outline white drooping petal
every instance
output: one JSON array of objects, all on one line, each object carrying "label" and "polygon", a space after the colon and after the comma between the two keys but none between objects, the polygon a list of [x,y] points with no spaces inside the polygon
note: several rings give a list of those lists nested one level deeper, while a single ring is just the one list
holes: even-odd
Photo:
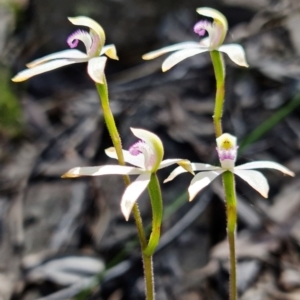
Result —
[{"label": "white drooping petal", "polygon": [[197,163],[193,163],[191,164],[194,171],[205,171],[216,170],[220,170],[221,168],[216,166],[208,165],[210,164]]},{"label": "white drooping petal", "polygon": [[163,160],[160,165],[159,168],[160,169],[164,168],[179,162],[184,160],[182,159],[165,159],[167,160]]},{"label": "white drooping petal", "polygon": [[207,48],[211,47],[210,46],[210,37],[206,37],[202,39],[201,39],[198,45],[199,46]]},{"label": "white drooping petal", "polygon": [[233,173],[237,175],[245,181],[253,188],[261,194],[264,198],[268,197],[269,186],[267,180],[263,174],[261,172],[252,170],[240,170],[234,169]]},{"label": "white drooping petal", "polygon": [[[207,171],[220,170],[221,168],[207,164],[199,163],[190,163],[191,166],[193,171]],[[164,181],[164,183],[168,182],[172,180],[179,175],[185,172],[189,172],[186,169],[180,166],[176,168],[170,173],[170,174]]]},{"label": "white drooping petal", "polygon": [[[138,155],[134,156],[128,151],[126,150],[122,150],[124,159],[124,161],[130,164],[138,167],[143,169],[144,167],[144,157],[142,153]],[[105,152],[107,156],[114,159],[118,159],[117,152],[116,154],[116,149],[113,147],[111,147],[107,149],[106,148]]]},{"label": "white drooping petal", "polygon": [[54,53],[35,60],[25,65],[29,68],[37,67],[35,66],[46,63],[48,61],[56,59],[70,59],[74,61],[78,60],[78,62],[83,62],[88,60],[88,58],[87,54],[75,49],[67,49],[69,50],[65,50]]},{"label": "white drooping petal", "polygon": [[34,68],[26,69],[18,73],[17,75],[12,78],[12,81],[17,82],[25,81],[26,80],[30,78],[39,74],[47,72],[58,68],[72,64],[74,64],[80,62],[76,60],[60,59],[59,59],[42,64],[35,67]]},{"label": "white drooping petal", "polygon": [[163,182],[165,183],[170,181],[172,180],[179,175],[188,171],[183,168],[184,167],[178,166],[180,167],[175,168],[170,174]]},{"label": "white drooping petal", "polygon": [[129,185],[126,189],[122,197],[121,202],[121,210],[126,220],[128,220],[133,206],[141,194],[147,187],[150,181],[151,173],[149,172],[145,172],[138,176],[136,180]]},{"label": "white drooping petal", "polygon": [[219,170],[204,172],[203,172],[196,174],[192,180],[188,189],[189,195],[189,201],[192,201],[198,192],[199,192],[205,187],[209,184],[217,177],[224,172],[226,171],[222,169],[219,169]]},{"label": "white drooping petal", "polygon": [[219,51],[226,53],[233,62],[240,66],[247,67],[249,66],[246,60],[246,57],[245,52],[242,46],[238,44],[226,44],[228,45],[223,45],[218,48]]},{"label": "white drooping petal", "polygon": [[187,58],[204,52],[209,51],[209,49],[204,47],[200,47],[198,44],[198,48],[186,49],[178,51],[174,53],[167,57],[167,59],[163,62],[162,67],[162,71],[165,72],[172,68],[175,65]]},{"label": "white drooping petal", "polygon": [[251,162],[240,165],[236,167],[235,166],[235,170],[239,170],[258,169],[264,168],[269,169],[275,169],[282,172],[283,173],[293,177],[295,175],[294,172],[293,172],[284,166],[278,163],[270,161],[254,161],[256,162]]},{"label": "white drooping petal", "polygon": [[97,83],[103,84],[104,82],[104,70],[107,59],[108,58],[101,56],[103,57],[99,57],[91,58],[88,62],[88,73],[92,79],[93,80]]},{"label": "white drooping petal", "polygon": [[[191,173],[191,174],[195,175],[193,171],[192,163],[189,160],[185,159],[166,159],[168,160],[163,160],[160,165],[159,169],[161,169],[169,166],[176,163],[181,167],[187,172]],[[174,177],[173,177],[174,179],[177,175]],[[169,181],[168,179],[166,182]]]},{"label": "white drooping petal", "polygon": [[114,44],[110,44],[112,45],[107,45],[102,48],[101,51],[100,55],[106,54],[104,55],[106,55],[110,58],[115,60],[119,60],[119,57],[118,59],[116,48]]},{"label": "white drooping petal", "polygon": [[143,170],[133,167],[126,166],[112,165],[105,165],[105,166],[83,167],[77,167],[70,170],[64,174],[63,173],[62,178],[74,178],[84,176],[97,176],[113,174],[118,175],[137,175],[142,174]]},{"label": "white drooping petal", "polygon": [[193,48],[199,46],[199,43],[195,42],[184,42],[180,43],[165,47],[145,54],[141,57],[145,60],[150,60],[160,56],[167,53],[180,50]]}]

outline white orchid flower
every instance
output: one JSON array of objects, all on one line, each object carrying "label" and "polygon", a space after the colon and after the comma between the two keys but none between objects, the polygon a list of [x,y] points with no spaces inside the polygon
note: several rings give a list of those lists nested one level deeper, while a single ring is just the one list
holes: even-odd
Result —
[{"label": "white orchid flower", "polygon": [[[84,176],[97,176],[113,174],[120,175],[139,175],[126,189],[121,200],[121,210],[127,221],[134,204],[140,195],[147,187],[150,181],[151,174],[156,173],[157,170],[164,168],[176,163],[180,164],[192,173],[193,173],[186,160],[180,159],[170,159],[162,160],[164,153],[163,145],[158,136],[146,130],[141,129],[131,128],[131,130],[135,136],[139,138],[140,140],[129,148],[129,151],[123,149],[124,160],[128,163],[134,166],[107,165],[91,167],[77,167],[70,170],[61,177],[66,178],[72,178]],[[112,147],[105,150],[106,153],[110,158],[117,159],[117,154],[115,148]]]},{"label": "white orchid flower", "polygon": [[86,53],[74,49],[66,50],[54,53],[35,60],[27,64],[28,69],[21,71],[11,80],[15,82],[20,82],[39,74],[53,70],[67,65],[84,62],[88,62],[88,66],[87,70],[90,77],[97,83],[103,83],[103,78],[104,70],[107,58],[103,54],[107,55],[109,58],[118,60],[115,47],[113,44],[104,46],[105,40],[105,34],[103,28],[95,21],[87,17],[79,16],[80,17],[68,18],[71,23],[75,25],[89,27],[91,32],[88,32],[81,30],[76,31],[66,40],[71,49],[77,47],[79,41],[83,42],[86,49]]},{"label": "white orchid flower", "polygon": [[[203,171],[203,172],[196,174],[190,184],[188,189],[189,195],[189,201],[192,201],[196,195],[200,191],[209,184],[217,177],[226,171],[230,171],[244,180],[253,188],[259,192],[263,197],[267,198],[268,196],[269,186],[266,178],[262,173],[251,169],[262,169],[260,168],[274,169],[278,170],[287,175],[294,176],[292,171],[278,163],[270,161],[258,161],[246,163],[235,167],[235,163],[237,154],[236,137],[235,137],[227,133],[225,133],[216,139],[217,143],[217,150],[221,166],[222,167],[213,166],[208,164],[196,163],[191,163],[193,171]],[[177,167],[164,182],[170,181],[180,174],[187,171],[181,167]]]},{"label": "white orchid flower", "polygon": [[227,33],[228,27],[227,21],[224,15],[217,10],[207,7],[197,8],[197,12],[201,15],[212,18],[213,22],[202,20],[197,23],[194,27],[194,32],[200,36],[203,36],[207,31],[208,37],[202,39],[199,43],[191,41],[189,42],[184,42],[162,48],[158,50],[150,52],[141,57],[145,60],[150,60],[169,52],[177,51],[172,54],[163,62],[162,67],[163,72],[167,71],[183,60],[187,58],[204,52],[217,50],[218,51],[226,53],[233,62],[241,66],[248,67],[245,56],[245,52],[242,46],[238,44],[232,44],[222,45]]}]

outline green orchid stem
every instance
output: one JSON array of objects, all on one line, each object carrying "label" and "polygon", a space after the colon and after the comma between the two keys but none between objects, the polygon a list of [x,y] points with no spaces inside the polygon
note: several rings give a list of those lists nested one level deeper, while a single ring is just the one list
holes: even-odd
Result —
[{"label": "green orchid stem", "polygon": [[[105,122],[111,138],[113,144],[116,150],[117,155],[118,159],[120,165],[125,165],[125,163],[122,150],[122,145],[120,137],[115,122],[114,117],[111,111],[109,103],[108,90],[107,83],[104,75],[104,82],[105,83],[101,84],[96,83],[96,87],[100,97],[103,114]],[[124,176],[124,180],[127,186],[130,184],[130,180],[128,176]]]},{"label": "green orchid stem", "polygon": [[229,245],[230,255],[230,300],[237,300],[237,284],[236,265],[235,242],[236,229],[237,217],[237,205],[235,189],[235,184],[234,175],[231,171],[227,171],[223,173],[223,184],[225,192],[226,203],[227,217],[227,232]]},{"label": "green orchid stem", "polygon": [[[237,291],[236,268],[235,238],[236,231],[237,215],[237,204],[235,190],[235,184],[233,172],[227,171],[223,173],[223,183],[226,200],[227,218],[227,233],[229,245],[230,259],[230,300],[237,300]],[[218,51],[210,51],[211,58],[213,65],[215,74],[216,82],[216,93],[214,113],[213,118],[215,128],[215,132],[217,139],[222,133],[222,119],[223,109],[225,94],[225,66],[222,54]]]},{"label": "green orchid stem", "polygon": [[155,300],[155,296],[154,279],[153,265],[152,256],[148,256],[144,254],[141,256],[143,257],[144,271],[145,280],[146,294],[146,300]]},{"label": "green orchid stem", "polygon": [[151,200],[152,212],[152,231],[149,239],[148,246],[143,250],[144,254],[148,256],[152,256],[159,242],[160,236],[161,226],[163,215],[163,206],[160,185],[156,174],[152,174],[151,177],[150,182],[148,186],[148,192]]},{"label": "green orchid stem", "polygon": [[215,105],[213,119],[214,125],[215,127],[216,137],[219,137],[222,133],[222,123],[221,121],[223,112],[223,108],[225,93],[225,67],[223,58],[222,53],[216,50],[210,52],[211,58],[213,65],[216,81],[216,92]]},{"label": "green orchid stem", "polygon": [[[123,156],[121,139],[116,126],[113,114],[112,114],[109,103],[108,90],[107,84],[105,76],[103,76],[104,80],[103,84],[96,83],[96,87],[98,92],[105,122],[111,138],[113,144],[116,150],[118,161],[120,165],[125,165],[124,157]],[[147,246],[147,242],[140,213],[139,209],[137,204],[134,204],[132,212],[134,217],[138,233],[138,237],[141,245],[145,279],[145,286],[146,300],[154,300],[154,290],[153,277],[154,279],[152,264],[152,258],[144,254],[143,251]],[[126,187],[130,184],[130,180],[129,176],[125,175],[123,176]]]}]

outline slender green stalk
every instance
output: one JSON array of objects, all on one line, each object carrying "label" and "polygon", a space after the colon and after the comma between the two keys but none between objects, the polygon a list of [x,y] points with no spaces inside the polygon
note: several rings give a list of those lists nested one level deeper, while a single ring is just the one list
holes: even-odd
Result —
[{"label": "slender green stalk", "polygon": [[[236,254],[235,251],[235,240],[237,217],[237,204],[235,190],[235,184],[234,177],[233,173],[228,171],[223,173],[223,185],[225,194],[226,202],[227,224],[227,233],[229,245],[230,272],[230,300],[237,300]],[[225,93],[225,67],[222,54],[218,51],[211,51],[210,53],[214,69],[216,81],[216,93],[214,113],[213,118],[215,129],[216,138],[222,135],[222,118]]]},{"label": "slender green stalk", "polygon": [[[104,78],[104,84],[100,84],[96,83],[96,87],[100,97],[103,114],[105,122],[111,138],[113,144],[116,150],[117,155],[118,159],[120,165],[125,165],[125,163],[122,150],[122,145],[120,137],[115,122],[114,117],[111,111],[109,103],[108,90],[107,83],[105,77]],[[124,176],[124,180],[126,185],[130,185],[130,180],[128,176]]]},{"label": "slender green stalk", "polygon": [[214,125],[215,127],[216,137],[219,137],[222,133],[222,123],[221,121],[223,112],[223,108],[225,93],[225,67],[223,57],[221,52],[215,50],[210,52],[211,58],[213,64],[216,81],[216,90],[215,105],[213,119]]},{"label": "slender green stalk", "polygon": [[[111,138],[113,144],[116,150],[118,161],[120,165],[125,165],[122,149],[122,145],[121,141],[109,103],[108,90],[107,83],[104,75],[104,84],[100,84],[96,83],[96,87],[100,97],[100,102],[102,107],[104,119]],[[137,203],[133,207],[133,214],[135,221],[138,233],[138,235],[142,251],[142,256],[144,268],[145,282],[145,291],[147,300],[154,300],[153,270],[152,265],[152,259],[143,253],[143,251],[147,246],[147,242],[139,209]],[[129,176],[125,175],[123,176],[126,187],[130,184]]]},{"label": "slender green stalk", "polygon": [[154,280],[153,271],[153,267],[152,256],[148,256],[144,254],[141,256],[143,257],[144,269],[145,282],[146,290],[146,299],[149,300],[153,300],[155,299]]},{"label": "slender green stalk", "polygon": [[223,173],[223,182],[225,193],[226,200],[227,220],[227,231],[230,253],[230,300],[237,300],[237,282],[236,265],[235,242],[236,229],[237,217],[237,204],[235,190],[235,184],[234,175],[231,171],[227,171]]},{"label": "slender green stalk", "polygon": [[151,200],[152,212],[152,230],[148,244],[147,248],[144,250],[144,254],[150,256],[152,256],[159,242],[160,236],[161,225],[163,216],[163,205],[162,200],[161,191],[158,179],[156,174],[152,174],[150,182],[148,186],[148,192]]}]

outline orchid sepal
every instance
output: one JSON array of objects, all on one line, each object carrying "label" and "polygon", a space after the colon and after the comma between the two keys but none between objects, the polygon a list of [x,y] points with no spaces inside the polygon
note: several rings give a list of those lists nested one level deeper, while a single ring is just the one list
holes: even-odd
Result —
[{"label": "orchid sepal", "polygon": [[169,46],[164,47],[160,49],[152,51],[147,53],[142,56],[142,59],[147,60],[151,60],[158,57],[162,55],[170,52],[177,51],[185,49],[189,49],[192,47],[197,47],[200,45],[196,42],[191,41],[187,42],[184,42],[176,44]]},{"label": "orchid sepal", "polygon": [[174,66],[185,59],[189,57],[191,57],[201,53],[209,51],[209,50],[205,48],[201,48],[199,45],[198,47],[190,49],[186,49],[177,51],[166,58],[162,65],[162,71],[165,72],[169,70]]},{"label": "orchid sepal", "polygon": [[106,64],[107,58],[105,57],[94,57],[96,58],[91,58],[88,62],[88,68],[87,68],[89,76],[91,77],[94,82],[98,83],[103,84],[105,80],[104,77],[104,69]]},{"label": "orchid sepal", "polygon": [[280,171],[284,174],[293,177],[295,176],[295,173],[289,169],[282,165],[278,163],[271,161],[254,161],[256,162],[251,162],[240,165],[235,167],[235,170],[240,170],[240,169],[244,170],[253,169],[262,169],[260,168],[269,169],[274,169]]},{"label": "orchid sepal", "polygon": [[32,77],[52,70],[69,65],[74,64],[79,62],[73,60],[73,61],[66,59],[58,59],[56,60],[50,61],[46,63],[38,65],[35,67],[23,70],[14,76],[11,80],[14,82],[21,82],[26,80]]},{"label": "orchid sepal", "polygon": [[246,170],[238,169],[240,170],[233,169],[233,173],[241,178],[245,181],[254,189],[260,193],[264,198],[268,198],[269,187],[268,182],[266,178],[261,172],[253,170]]},{"label": "orchid sepal", "polygon": [[219,47],[217,50],[221,52],[226,53],[233,62],[238,65],[243,67],[247,67],[248,68],[249,66],[246,60],[246,56],[244,48],[241,45],[237,44],[227,44]]},{"label": "orchid sepal", "polygon": [[29,68],[33,68],[39,65],[41,65],[48,62],[52,60],[59,59],[74,59],[74,60],[78,59],[78,61],[87,61],[88,59],[88,57],[86,53],[83,53],[83,52],[76,49],[69,49],[61,51],[51,54],[50,54],[26,64],[26,67]]},{"label": "orchid sepal", "polygon": [[112,165],[106,165],[104,166],[80,167],[78,167],[71,169],[60,177],[65,178],[75,178],[85,176],[93,176],[112,175],[138,175],[144,172],[138,168],[126,166]]},{"label": "orchid sepal", "polygon": [[137,177],[125,190],[121,199],[121,205],[120,203],[121,210],[126,220],[127,222],[128,220],[132,209],[138,198],[147,187],[150,181],[151,176],[151,172],[144,172]]},{"label": "orchid sepal", "polygon": [[199,192],[208,185],[217,177],[224,172],[226,171],[222,169],[218,169],[220,170],[209,171],[201,172],[202,173],[197,173],[192,180],[188,189],[189,197],[189,201],[192,201],[198,192]]},{"label": "orchid sepal", "polygon": [[109,44],[111,45],[107,45],[102,48],[100,55],[103,55],[104,54],[110,58],[115,60],[119,60],[119,58],[117,54],[116,48],[114,44]]},{"label": "orchid sepal", "polygon": [[208,7],[201,7],[196,9],[196,12],[201,15],[212,18],[214,21],[213,26],[218,26],[219,28],[219,36],[218,41],[215,46],[214,44],[213,50],[218,47],[222,45],[226,36],[228,29],[228,23],[226,18],[222,13],[215,9]]},{"label": "orchid sepal", "polygon": [[[122,150],[123,155],[124,159],[125,162],[135,166],[136,167],[144,169],[144,158],[143,154],[137,155],[135,156],[131,155],[129,151],[127,150]],[[118,159],[117,153],[115,148],[114,147],[110,147],[105,150],[106,155],[111,158],[116,159]]]}]

